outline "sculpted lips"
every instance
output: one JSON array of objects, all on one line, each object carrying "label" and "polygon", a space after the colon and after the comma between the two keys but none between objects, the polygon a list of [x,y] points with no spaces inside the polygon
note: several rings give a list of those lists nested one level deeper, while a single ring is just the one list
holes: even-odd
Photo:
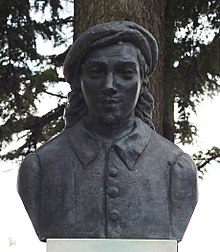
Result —
[{"label": "sculpted lips", "polygon": [[102,96],[99,98],[99,103],[104,104],[102,105],[109,104],[115,104],[120,102],[121,100],[120,99],[116,97]]}]

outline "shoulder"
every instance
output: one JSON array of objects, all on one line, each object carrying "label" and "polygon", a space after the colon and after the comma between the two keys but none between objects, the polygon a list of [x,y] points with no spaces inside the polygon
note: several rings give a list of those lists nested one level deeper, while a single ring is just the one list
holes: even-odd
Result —
[{"label": "shoulder", "polygon": [[64,151],[64,147],[66,143],[65,138],[66,138],[65,133],[66,132],[61,132],[61,133],[41,146],[36,150],[32,153],[26,156],[24,160],[23,160],[19,169],[18,176],[19,181],[21,177],[25,179],[25,177],[33,176],[38,175],[41,164],[42,159],[46,159],[50,161],[49,162],[53,159],[58,159],[60,154],[61,155],[62,155]]},{"label": "shoulder", "polygon": [[197,173],[197,169],[194,162],[193,161],[190,156],[186,153],[180,148],[175,144],[162,136],[161,136],[157,133],[155,132],[151,135],[153,135],[153,140],[159,147],[160,148],[166,151],[167,155],[171,155],[172,152],[172,157],[173,159],[171,165],[176,172],[186,172],[192,174],[192,173],[196,175]]},{"label": "shoulder", "polygon": [[196,176],[197,172],[197,169],[195,164],[189,155],[183,152],[177,157],[175,164],[174,163],[174,167],[175,169],[181,171],[185,171],[185,170],[187,166],[187,173],[194,173]]},{"label": "shoulder", "polygon": [[[35,151],[38,156],[45,156],[51,153],[53,156],[58,155],[58,156],[63,154],[64,153],[69,151],[72,142],[77,142],[75,141],[80,134],[81,136],[81,121],[80,121],[78,122],[77,122],[69,128],[66,129],[66,128],[60,133],[56,136],[45,143],[41,146]],[[72,141],[70,141],[70,139],[75,139]]]},{"label": "shoulder", "polygon": [[186,192],[187,188],[192,192],[195,196],[196,192],[191,190],[193,188],[197,189],[197,168],[191,157],[187,154],[180,148],[176,145],[156,132],[152,130],[148,150],[150,150],[152,155],[157,157],[160,161],[164,160],[164,163],[168,163],[170,175],[171,185],[172,189],[174,198],[178,196],[177,198],[181,197],[181,192]]},{"label": "shoulder", "polygon": [[191,179],[194,179],[197,175],[197,169],[191,157],[175,144],[157,133],[153,130],[152,129],[151,136],[151,137],[147,151],[149,152],[150,151],[153,156],[157,156],[161,161],[163,160],[167,163],[170,168],[171,173],[172,176],[177,178],[181,176],[183,176],[182,178],[191,176]]},{"label": "shoulder", "polygon": [[171,151],[176,153],[177,155],[183,153],[183,151],[175,144],[169,140],[157,133],[156,131],[152,130],[151,139],[151,144],[153,144],[157,146],[157,147],[161,149],[165,149],[168,153]]},{"label": "shoulder", "polygon": [[165,165],[165,162],[170,168],[175,163],[178,157],[184,153],[179,147],[172,142],[160,135],[155,131],[151,129],[151,135],[149,143],[146,149],[146,153],[147,153],[153,157],[157,158],[162,163]]},{"label": "shoulder", "polygon": [[39,155],[46,152],[51,151],[59,151],[63,149],[66,144],[66,142],[68,138],[66,132],[66,130],[64,130],[56,136],[51,139],[45,143],[41,146],[35,151],[37,155]]},{"label": "shoulder", "polygon": [[195,164],[189,155],[185,153],[181,153],[177,158],[176,161],[173,165],[171,171],[171,186],[173,193],[173,199],[185,197],[183,193],[184,192],[188,192],[188,196],[193,195],[195,195],[197,190],[197,169]]},{"label": "shoulder", "polygon": [[23,201],[27,199],[26,195],[30,192],[30,188],[36,187],[36,183],[37,185],[39,182],[39,176],[40,170],[37,158],[35,154],[36,153],[31,153],[23,160],[18,171],[17,182],[17,188],[18,192],[21,197]]},{"label": "shoulder", "polygon": [[30,174],[37,175],[39,172],[39,166],[37,158],[38,157],[34,154],[36,153],[32,153],[28,155],[22,162],[18,172],[18,180],[21,176],[20,177],[21,173],[23,178],[30,176],[28,175]]}]

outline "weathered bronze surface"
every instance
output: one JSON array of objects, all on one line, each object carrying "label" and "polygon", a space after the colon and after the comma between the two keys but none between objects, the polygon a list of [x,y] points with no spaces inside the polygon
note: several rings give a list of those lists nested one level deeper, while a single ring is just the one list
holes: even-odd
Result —
[{"label": "weathered bronze surface", "polygon": [[115,238],[172,239],[181,240],[194,209],[197,201],[197,185],[196,168],[190,157],[175,145],[156,133],[151,118],[153,99],[147,88],[149,75],[154,71],[158,54],[157,44],[153,36],[142,27],[132,22],[124,21],[103,24],[95,26],[89,29],[79,37],[71,48],[64,63],[64,76],[71,86],[71,92],[68,97],[69,101],[65,111],[66,126],[64,130],[57,136],[26,157],[20,168],[18,178],[18,191],[40,240],[44,241],[48,238]]}]

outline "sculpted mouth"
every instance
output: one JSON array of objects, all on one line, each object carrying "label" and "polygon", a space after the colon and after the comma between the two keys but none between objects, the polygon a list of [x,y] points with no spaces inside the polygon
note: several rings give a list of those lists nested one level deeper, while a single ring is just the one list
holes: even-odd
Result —
[{"label": "sculpted mouth", "polygon": [[113,97],[102,97],[99,99],[99,103],[104,104],[115,104],[120,102],[121,101],[117,98]]}]

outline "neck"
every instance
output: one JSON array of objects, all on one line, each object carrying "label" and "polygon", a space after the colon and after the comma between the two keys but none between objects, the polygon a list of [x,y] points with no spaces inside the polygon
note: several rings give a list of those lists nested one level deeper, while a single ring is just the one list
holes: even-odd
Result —
[{"label": "neck", "polygon": [[126,135],[133,130],[135,118],[134,114],[132,114],[132,115],[126,118],[115,124],[109,124],[102,122],[104,121],[99,120],[93,116],[88,116],[85,127],[94,135],[96,136],[103,141],[109,143],[111,143],[116,140],[121,138]]}]

